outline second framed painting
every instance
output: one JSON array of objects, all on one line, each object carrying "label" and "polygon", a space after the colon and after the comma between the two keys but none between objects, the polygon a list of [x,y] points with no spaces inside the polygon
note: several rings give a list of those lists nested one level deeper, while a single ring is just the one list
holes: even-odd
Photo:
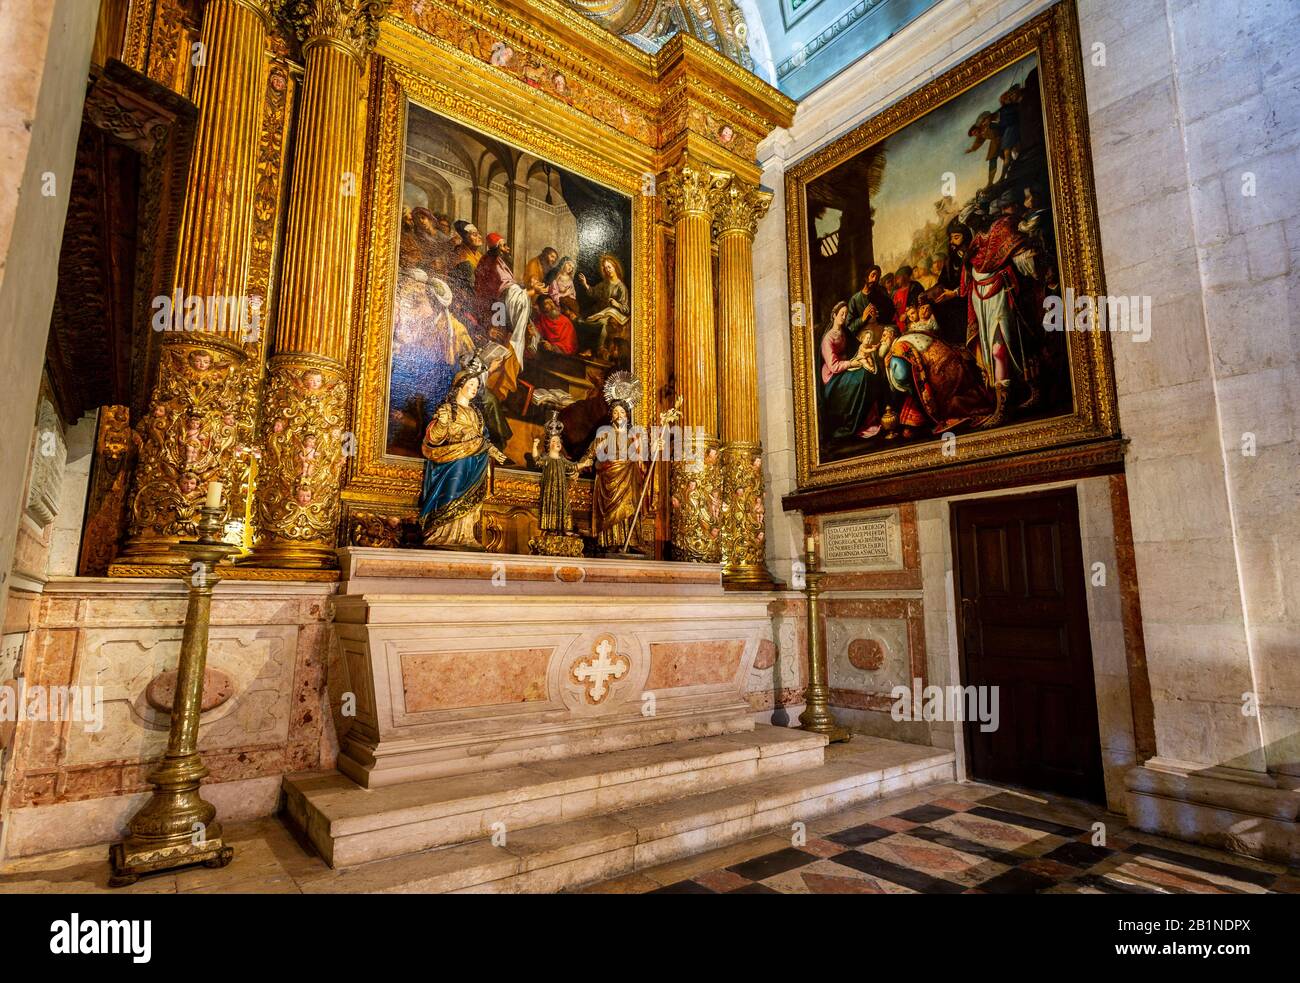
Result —
[{"label": "second framed painting", "polygon": [[786,184],[799,489],[903,476],[1118,435],[1109,339],[1099,331],[1052,330],[1046,315],[1070,297],[1103,295],[1077,35],[1072,6],[1064,2],[788,170]]}]

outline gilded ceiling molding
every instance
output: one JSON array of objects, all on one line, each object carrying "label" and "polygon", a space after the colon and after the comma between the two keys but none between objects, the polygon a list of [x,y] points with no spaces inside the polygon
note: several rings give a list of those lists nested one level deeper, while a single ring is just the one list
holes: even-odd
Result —
[{"label": "gilded ceiling molding", "polygon": [[697,38],[747,70],[754,70],[748,44],[749,28],[739,5],[732,0],[565,0],[566,4],[611,32],[652,53],[678,33]]}]

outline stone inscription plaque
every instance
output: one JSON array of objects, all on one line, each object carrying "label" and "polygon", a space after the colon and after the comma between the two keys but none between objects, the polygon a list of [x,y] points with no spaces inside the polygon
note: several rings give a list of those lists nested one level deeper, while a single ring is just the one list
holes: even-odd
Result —
[{"label": "stone inscription plaque", "polygon": [[903,569],[899,510],[890,508],[821,520],[821,558],[825,569],[880,570]]}]

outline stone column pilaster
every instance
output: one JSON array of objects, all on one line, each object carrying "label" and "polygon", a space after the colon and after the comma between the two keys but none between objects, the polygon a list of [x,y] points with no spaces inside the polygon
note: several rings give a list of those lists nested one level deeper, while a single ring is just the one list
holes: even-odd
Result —
[{"label": "stone column pilaster", "polygon": [[208,481],[219,480],[231,491],[236,485],[237,426],[244,383],[244,343],[258,328],[260,311],[246,294],[258,149],[263,105],[267,35],[271,25],[270,0],[207,0],[204,6],[192,97],[199,110],[179,230],[173,290],[165,305],[155,301],[152,327],[163,334],[157,378],[147,415],[136,426],[139,448],[125,547],[118,566],[185,562],[169,548],[180,538],[195,538],[199,511]]},{"label": "stone column pilaster", "polygon": [[255,502],[258,538],[253,550],[256,565],[315,569],[334,565],[346,436],[347,353],[357,231],[360,179],[356,139],[363,69],[388,0],[289,0],[281,10],[303,44],[304,77],[290,189],[278,317],[264,398],[262,453]]},{"label": "stone column pilaster", "polygon": [[699,562],[720,562],[722,541],[721,523],[722,497],[718,433],[718,389],[711,248],[712,197],[731,178],[727,172],[711,170],[685,157],[667,173],[661,189],[666,219],[673,224],[675,233],[675,283],[673,321],[673,368],[676,394],[682,398],[681,424],[692,437],[681,449],[686,459],[670,462],[670,537],[675,558]]},{"label": "stone column pilaster", "polygon": [[715,193],[713,228],[719,251],[718,302],[718,328],[722,503],[721,556],[724,567],[724,580],[730,587],[770,588],[774,583],[764,564],[765,538],[762,456],[759,426],[753,243],[758,221],[765,215],[773,195],[735,178]]}]

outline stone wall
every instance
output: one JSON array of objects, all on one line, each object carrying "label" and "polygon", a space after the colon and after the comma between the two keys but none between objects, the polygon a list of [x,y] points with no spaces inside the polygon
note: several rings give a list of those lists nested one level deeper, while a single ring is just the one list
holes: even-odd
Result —
[{"label": "stone wall", "polygon": [[86,85],[85,72],[69,71],[69,66],[88,66],[99,5],[81,0],[13,0],[0,7],[0,90],[7,96],[0,117],[0,138],[6,151],[0,157],[0,298],[0,378],[5,379],[7,411],[0,420],[0,602],[0,618],[2,622],[13,560],[30,433],[30,416],[36,405],[57,275],[57,267]]}]

